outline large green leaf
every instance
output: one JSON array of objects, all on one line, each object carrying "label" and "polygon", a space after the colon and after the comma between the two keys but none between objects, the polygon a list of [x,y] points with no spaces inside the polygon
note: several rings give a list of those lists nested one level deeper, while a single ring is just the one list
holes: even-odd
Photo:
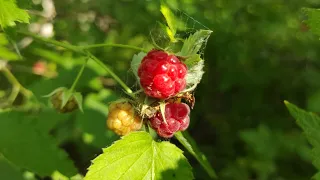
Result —
[{"label": "large green leaf", "polygon": [[139,179],[143,180],[156,179],[193,179],[193,176],[190,165],[187,160],[183,155],[182,151],[172,144],[168,142],[155,142],[147,132],[133,132],[117,141],[111,146],[103,150],[103,153],[93,160],[93,165],[90,166],[85,178],[87,180],[109,180],[132,179]]},{"label": "large green leaf", "polygon": [[[27,120],[25,120],[28,115],[24,113],[12,112],[5,112],[0,114],[0,151],[4,157],[14,164],[21,168],[24,168],[33,172],[35,172],[41,176],[48,176],[57,170],[67,176],[71,176],[76,174],[76,169],[73,164],[71,160],[68,159],[67,154],[63,151],[59,149],[56,143],[49,135],[44,133],[34,124]],[[47,120],[49,119],[44,118],[43,121]]]},{"label": "large green leaf", "polygon": [[311,153],[313,161],[313,165],[319,170],[320,170],[320,123],[320,117],[314,113],[305,111],[305,110],[299,108],[293,104],[292,104],[287,101],[285,101],[285,105],[286,105],[291,115],[295,118],[297,123],[303,130],[305,135],[310,143],[313,147],[312,153]]},{"label": "large green leaf", "polygon": [[175,136],[180,143],[194,156],[203,167],[211,178],[217,178],[216,174],[210,163],[207,159],[205,155],[201,152],[197,146],[195,141],[192,138],[187,132],[178,132],[174,134],[176,135]]},{"label": "large green leaf", "polygon": [[14,26],[16,21],[19,22],[25,23],[29,23],[29,18],[30,18],[27,12],[17,7],[16,2],[15,0],[1,0],[0,3],[0,26],[3,28],[10,26]]}]

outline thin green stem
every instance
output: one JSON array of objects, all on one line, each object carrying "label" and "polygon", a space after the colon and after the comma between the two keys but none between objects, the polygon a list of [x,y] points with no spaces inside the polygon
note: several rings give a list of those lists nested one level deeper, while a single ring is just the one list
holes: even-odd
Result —
[{"label": "thin green stem", "polygon": [[[110,68],[106,65],[99,59],[93,55],[88,51],[84,49],[80,46],[76,46],[61,42],[51,39],[41,37],[31,33],[29,33],[18,31],[20,34],[32,37],[36,40],[57,46],[62,47],[64,48],[83,55],[88,57],[93,60],[102,67],[119,83],[124,89],[129,96],[133,97],[132,92],[133,92]],[[122,46],[117,46],[115,47],[129,48],[137,50],[143,50],[140,48],[131,46],[121,45]]]},{"label": "thin green stem", "polygon": [[82,75],[87,63],[88,59],[86,59],[78,73],[76,78],[73,83],[70,89],[71,92],[73,92],[81,76]]},{"label": "thin green stem", "polygon": [[17,86],[13,86],[12,90],[7,100],[7,105],[9,105],[13,104],[19,93],[20,89],[21,88]]},{"label": "thin green stem", "polygon": [[62,42],[57,41],[52,39],[42,37],[28,32],[24,32],[18,31],[18,33],[26,36],[29,36],[41,42],[45,42],[49,44],[52,44],[59,47],[62,47],[69,50],[82,54],[84,54],[82,50],[76,46]]},{"label": "thin green stem", "polygon": [[117,81],[129,95],[131,95],[133,91],[115,74],[111,69],[100,60],[94,56],[88,51],[86,51],[87,55],[94,61],[102,67]]},{"label": "thin green stem", "polygon": [[16,87],[20,89],[19,90],[24,96],[29,97],[33,94],[32,92],[22,86],[20,83],[11,72],[7,67],[4,67],[0,70],[2,70],[4,74],[12,85],[14,86],[12,87]]},{"label": "thin green stem", "polygon": [[82,49],[89,49],[93,48],[106,47],[115,47],[124,48],[136,50],[146,52],[148,52],[148,50],[135,46],[129,45],[120,44],[116,44],[110,43],[112,44],[97,44],[91,45],[81,46],[77,46],[80,47]]}]

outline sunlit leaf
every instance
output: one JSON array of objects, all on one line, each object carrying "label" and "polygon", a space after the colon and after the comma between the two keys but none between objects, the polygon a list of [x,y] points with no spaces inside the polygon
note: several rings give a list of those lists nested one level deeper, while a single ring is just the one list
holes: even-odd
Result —
[{"label": "sunlit leaf", "polygon": [[16,21],[18,22],[25,23],[29,23],[29,18],[30,18],[27,12],[17,7],[16,2],[15,0],[1,0],[0,3],[0,26],[3,28],[10,26],[14,26]]},{"label": "sunlit leaf", "polygon": [[176,42],[175,36],[177,29],[177,24],[175,15],[173,13],[168,6],[166,6],[162,1],[161,5],[160,10],[163,15],[165,18],[168,25],[168,27],[166,27],[166,31],[169,37],[172,42]]},{"label": "sunlit leaf", "polygon": [[182,151],[172,144],[168,142],[155,142],[147,132],[133,132],[117,141],[111,146],[104,149],[103,153],[93,160],[93,165],[90,166],[88,172],[85,177],[85,180],[107,180],[130,179],[185,179],[183,180],[193,179],[191,167],[187,160],[183,155]]}]

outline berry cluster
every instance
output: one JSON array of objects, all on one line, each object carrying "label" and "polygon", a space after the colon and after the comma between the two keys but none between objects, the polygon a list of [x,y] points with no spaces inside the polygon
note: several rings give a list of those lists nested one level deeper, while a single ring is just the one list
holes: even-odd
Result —
[{"label": "berry cluster", "polygon": [[112,103],[109,107],[109,113],[107,121],[107,127],[115,132],[116,134],[121,135],[125,135],[132,131],[141,129],[142,123],[140,117],[135,115],[134,109],[132,105],[130,103],[126,102],[114,102],[116,103]]},{"label": "berry cluster", "polygon": [[151,97],[162,99],[165,99],[174,96],[186,87],[186,82],[185,77],[187,73],[187,69],[186,65],[179,60],[176,56],[167,54],[166,52],[158,50],[152,50],[144,57],[138,70],[138,75],[140,78],[140,83],[145,92],[145,94]]},{"label": "berry cluster", "polygon": [[184,131],[189,125],[190,120],[189,116],[190,112],[190,109],[188,105],[184,103],[170,103],[165,105],[165,121],[163,118],[162,114],[158,111],[155,116],[152,118],[150,120],[151,127],[156,130],[159,136],[166,138],[171,138],[174,134],[175,132],[180,131]]},{"label": "berry cluster", "polygon": [[[114,103],[110,105],[107,123],[108,128],[112,130],[119,135],[125,135],[132,131],[140,129],[142,124],[141,121],[141,117],[147,117],[146,120],[148,120],[151,127],[156,131],[158,135],[164,138],[171,138],[175,132],[186,130],[189,125],[190,119],[189,117],[190,109],[188,105],[179,101],[175,101],[176,98],[180,98],[176,95],[186,88],[186,84],[187,66],[176,56],[160,50],[151,50],[142,60],[138,70],[138,75],[140,79],[140,84],[143,89],[146,96],[158,99],[158,105],[154,106],[150,106],[142,103],[144,107],[152,108],[152,114],[148,113],[141,108],[139,116],[135,115],[133,106],[129,103]],[[165,109],[163,113],[159,110],[161,103],[165,103]]]}]

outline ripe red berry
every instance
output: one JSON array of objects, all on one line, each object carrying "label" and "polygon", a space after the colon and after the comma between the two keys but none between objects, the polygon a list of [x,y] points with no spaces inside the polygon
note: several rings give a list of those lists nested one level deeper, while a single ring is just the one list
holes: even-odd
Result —
[{"label": "ripe red berry", "polygon": [[187,73],[187,69],[186,65],[179,60],[176,56],[167,54],[166,52],[158,50],[152,50],[142,60],[138,70],[138,75],[140,78],[140,83],[142,87],[147,95],[156,98],[165,99],[173,96],[184,89],[186,86],[186,82],[185,77]]},{"label": "ripe red berry", "polygon": [[174,134],[174,133],[178,131],[182,131],[186,130],[189,125],[190,120],[189,116],[190,112],[190,109],[188,105],[184,103],[167,103],[165,109],[165,117],[166,121],[165,122],[163,118],[161,112],[157,112],[155,116],[150,119],[150,124],[153,129],[155,129],[158,135],[165,138],[171,138]]}]

